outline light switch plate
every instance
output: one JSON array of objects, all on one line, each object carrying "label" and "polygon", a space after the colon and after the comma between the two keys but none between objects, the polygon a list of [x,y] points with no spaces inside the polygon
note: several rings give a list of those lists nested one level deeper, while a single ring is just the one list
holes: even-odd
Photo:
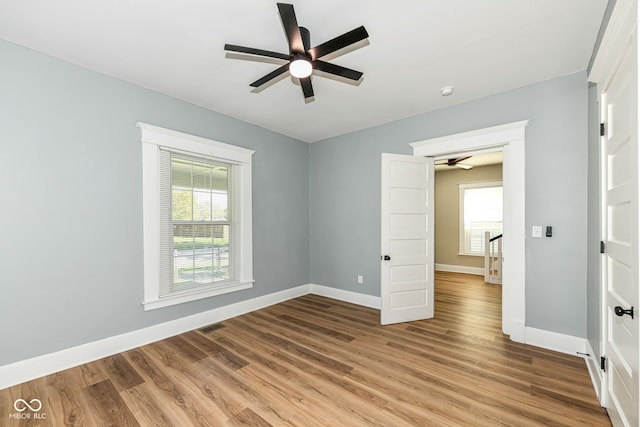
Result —
[{"label": "light switch plate", "polygon": [[532,237],[535,238],[541,238],[542,236],[542,226],[532,226]]}]

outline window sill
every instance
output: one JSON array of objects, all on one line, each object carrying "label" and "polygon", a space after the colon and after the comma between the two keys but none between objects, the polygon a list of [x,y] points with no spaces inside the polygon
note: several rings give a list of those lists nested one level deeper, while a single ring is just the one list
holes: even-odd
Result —
[{"label": "window sill", "polygon": [[143,302],[144,310],[147,311],[170,306],[193,301],[228,293],[252,288],[254,281],[250,281],[232,282],[203,289],[189,291],[167,296],[161,297],[157,299],[145,301]]},{"label": "window sill", "polygon": [[484,257],[484,254],[472,253],[462,253],[460,252],[456,255],[461,256],[479,257]]}]

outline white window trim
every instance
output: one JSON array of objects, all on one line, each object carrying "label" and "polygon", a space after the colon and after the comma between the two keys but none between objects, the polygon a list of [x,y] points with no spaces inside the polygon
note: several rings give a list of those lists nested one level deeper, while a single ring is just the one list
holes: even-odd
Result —
[{"label": "white window trim", "polygon": [[[253,287],[252,236],[252,158],[254,151],[212,140],[138,122],[137,126],[141,129],[143,194],[144,287],[144,296],[143,305],[145,311],[182,303]],[[160,297],[160,197],[159,184],[160,180],[159,151],[161,147],[195,156],[203,156],[235,165],[233,178],[234,186],[234,212],[239,212],[239,216],[235,220],[237,225],[234,230],[234,238],[236,253],[235,264],[238,266],[236,280],[214,288],[196,289],[191,292]]]},{"label": "white window trim", "polygon": [[465,246],[464,219],[464,189],[477,188],[502,187],[503,185],[502,181],[487,181],[485,182],[462,183],[458,184],[459,192],[459,228],[458,226],[459,234],[459,246],[458,255],[467,256],[484,257],[484,253],[480,254],[468,252],[464,250]]}]

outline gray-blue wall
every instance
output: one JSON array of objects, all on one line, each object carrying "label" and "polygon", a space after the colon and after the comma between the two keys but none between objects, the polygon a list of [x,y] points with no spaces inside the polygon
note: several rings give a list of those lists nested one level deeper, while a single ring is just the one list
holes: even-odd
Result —
[{"label": "gray-blue wall", "polygon": [[[383,152],[411,154],[410,142],[528,119],[530,123],[526,130],[526,315],[526,326],[586,338],[587,121],[587,82],[585,71],[474,101],[311,144],[310,169],[311,282],[376,296],[380,295],[380,156]],[[532,239],[530,235],[531,225],[553,226],[553,238]],[[359,274],[364,275],[364,285],[358,285],[355,278]]]},{"label": "gray-blue wall", "polygon": [[[0,40],[0,239],[0,365],[44,354],[193,314],[242,300],[309,283],[308,144],[266,130],[49,57]],[[148,312],[142,310],[143,269],[140,132],[135,123],[140,121],[253,149],[254,275],[256,282],[253,289]]]}]

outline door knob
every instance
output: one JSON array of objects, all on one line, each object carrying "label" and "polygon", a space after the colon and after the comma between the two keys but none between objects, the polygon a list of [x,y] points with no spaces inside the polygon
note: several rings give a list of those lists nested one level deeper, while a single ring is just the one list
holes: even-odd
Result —
[{"label": "door knob", "polygon": [[391,257],[388,255],[384,255],[383,258],[383,260],[387,261],[391,260]]},{"label": "door knob", "polygon": [[634,316],[634,307],[632,307],[629,309],[624,309],[620,306],[616,306],[614,309],[614,311],[616,315],[621,317],[625,315],[625,314],[630,315],[633,320]]}]

